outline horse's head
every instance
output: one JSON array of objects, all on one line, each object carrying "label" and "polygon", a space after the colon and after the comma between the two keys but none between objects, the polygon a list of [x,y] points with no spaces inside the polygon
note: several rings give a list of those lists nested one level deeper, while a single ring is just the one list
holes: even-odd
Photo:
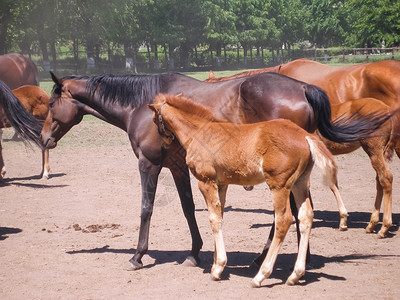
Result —
[{"label": "horse's head", "polygon": [[55,84],[54,85],[51,97],[49,103],[49,111],[42,130],[41,135],[42,141],[46,148],[54,148],[59,140],[75,125],[79,123],[82,119],[84,114],[83,107],[84,105],[74,98],[72,91],[77,88],[72,86],[72,80],[66,79],[60,79],[51,72],[50,73]]}]

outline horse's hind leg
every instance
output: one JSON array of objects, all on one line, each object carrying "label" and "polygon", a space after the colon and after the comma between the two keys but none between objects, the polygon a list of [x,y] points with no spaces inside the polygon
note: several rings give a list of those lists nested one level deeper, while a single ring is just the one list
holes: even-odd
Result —
[{"label": "horse's hind leg", "polygon": [[376,198],[372,214],[371,215],[370,221],[366,229],[366,233],[372,233],[376,225],[379,221],[379,215],[381,204],[383,198],[383,222],[382,227],[378,233],[380,237],[384,238],[392,224],[392,188],[393,176],[387,165],[382,153],[377,155],[370,154],[366,149],[366,151],[370,156],[371,163],[377,174],[376,179],[376,187],[377,191]]},{"label": "horse's hind leg", "polygon": [[275,211],[275,229],[273,238],[265,259],[261,266],[259,271],[252,281],[252,287],[260,287],[263,280],[269,277],[272,272],[276,259],[284,239],[289,229],[293,219],[293,217],[289,208],[290,204],[290,196],[289,198],[290,191],[285,189],[283,189],[270,191],[272,192],[274,209]]},{"label": "horse's hind leg", "polygon": [[[270,247],[272,240],[274,236],[275,226],[275,222],[273,222],[271,227],[269,236],[267,241],[261,254],[255,259],[254,260],[252,264],[258,267],[260,267],[264,260]],[[298,211],[295,200],[292,193],[290,193],[290,205],[292,214],[295,218],[297,236],[298,240],[298,245],[300,242],[300,235],[298,215]],[[308,245],[307,254],[307,264],[310,260],[311,255],[310,253],[310,249]]]},{"label": "horse's hind leg", "polygon": [[346,208],[345,207],[338,188],[336,184],[330,187],[330,188],[334,195],[337,203],[340,217],[339,231],[346,231],[348,228],[347,223],[348,213]]},{"label": "horse's hind leg", "polygon": [[195,216],[195,208],[191,189],[189,172],[186,163],[182,165],[176,165],[172,168],[170,170],[177,188],[185,218],[186,218],[188,224],[192,239],[192,249],[184,264],[194,266],[198,265],[199,261],[199,253],[203,243],[198,227]]},{"label": "horse's hind leg", "polygon": [[148,250],[148,243],[149,235],[150,221],[153,211],[154,202],[156,190],[158,179],[159,174],[161,170],[161,166],[153,164],[143,156],[139,158],[139,170],[141,178],[142,191],[141,220],[139,234],[139,238],[137,247],[136,252],[133,257],[129,261],[134,266],[130,266],[129,270],[134,270],[142,268],[143,264],[141,260],[143,256]]},{"label": "horse's hind leg", "polygon": [[42,151],[42,167],[41,178],[48,179],[49,177],[50,168],[49,163],[49,149],[45,149],[43,150]]},{"label": "horse's hind leg", "polygon": [[[219,280],[225,266],[227,262],[227,257],[224,243],[223,239],[222,228],[222,213],[224,208],[222,203],[219,198],[219,194],[226,192],[226,188],[220,189],[218,187],[215,183],[210,182],[204,183],[206,182],[199,181],[198,185],[200,190],[204,197],[208,208],[209,219],[214,237],[214,244],[215,248],[213,265],[211,271],[211,275],[214,280]],[[223,202],[225,198],[223,195]]]},{"label": "horse's hind leg", "polygon": [[2,153],[2,137],[3,131],[4,130],[0,129],[0,180],[4,180],[3,179],[6,173],[6,170]]},{"label": "horse's hind leg", "polygon": [[293,285],[305,274],[306,264],[306,260],[309,241],[313,219],[313,209],[312,209],[310,193],[307,182],[303,182],[296,184],[293,190],[294,195],[298,209],[298,214],[300,234],[301,234],[299,247],[298,254],[294,269],[292,273],[288,279],[286,283],[289,285]]}]

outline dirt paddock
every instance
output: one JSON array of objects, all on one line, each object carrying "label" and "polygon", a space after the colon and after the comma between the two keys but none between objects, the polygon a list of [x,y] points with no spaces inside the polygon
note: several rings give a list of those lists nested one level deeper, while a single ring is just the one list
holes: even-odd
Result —
[{"label": "dirt paddock", "polygon": [[400,163],[397,157],[389,164],[394,176],[393,207],[393,225],[388,238],[379,240],[377,234],[366,234],[364,229],[369,219],[375,197],[375,175],[367,157],[362,151],[335,158],[340,168],[339,177],[340,190],[349,213],[349,231],[341,232],[337,229],[339,217],[333,194],[323,185],[319,170],[315,167],[312,178],[312,193],[315,210],[315,216],[310,244],[312,254],[310,266],[298,285],[291,287],[284,284],[293,267],[297,249],[294,227],[289,231],[271,277],[258,289],[251,288],[250,281],[257,271],[249,266],[265,244],[273,218],[270,194],[265,185],[258,185],[251,193],[238,186],[228,188],[227,203],[223,230],[229,260],[220,282],[211,281],[210,272],[214,247],[205,204],[198,190],[196,181],[192,180],[197,218],[204,243],[200,256],[202,261],[197,268],[182,266],[191,245],[189,230],[183,215],[172,178],[166,169],[160,177],[151,225],[149,250],[143,261],[146,267],[137,271],[126,271],[126,267],[135,250],[140,222],[140,183],[136,160],[130,148],[126,134],[118,129],[91,118],[85,118],[84,122],[73,129],[50,154],[51,176],[48,181],[38,180],[41,164],[41,151],[27,148],[20,142],[7,141],[13,134],[13,130],[4,130],[3,152],[7,169],[6,181],[1,185],[0,224],[0,299],[7,299],[273,299],[375,299],[398,299],[400,291],[400,242],[398,229],[400,220]]}]

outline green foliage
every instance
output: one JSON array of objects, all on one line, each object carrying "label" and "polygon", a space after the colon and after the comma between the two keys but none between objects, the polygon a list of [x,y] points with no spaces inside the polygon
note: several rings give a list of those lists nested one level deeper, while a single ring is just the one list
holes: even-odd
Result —
[{"label": "green foliage", "polygon": [[352,26],[350,31],[346,38],[348,45],[361,46],[376,46],[380,47],[383,42],[387,46],[399,45],[400,39],[400,0],[348,0],[346,3],[346,11],[349,11],[348,18]]},{"label": "green foliage", "polygon": [[[355,47],[374,46],[398,46],[400,42],[400,0],[205,0],[34,0],[0,0],[0,53],[13,51],[33,55],[40,54],[44,60],[51,58],[62,58],[67,50],[73,53],[72,61],[77,65],[85,64],[86,57],[95,57],[98,62],[114,59],[114,64],[124,65],[124,57],[135,57],[137,64],[158,60],[164,68],[168,68],[168,61],[175,57],[187,62],[190,58],[197,65],[211,64],[215,56],[224,57],[226,63],[238,61],[238,55],[235,51],[222,53],[225,47],[240,46],[246,49],[281,49],[283,44],[289,52],[296,48],[343,46]],[[138,52],[142,45],[148,46],[152,54]],[[193,50],[201,47],[209,51],[198,53]],[[295,57],[299,51],[288,55]]]}]

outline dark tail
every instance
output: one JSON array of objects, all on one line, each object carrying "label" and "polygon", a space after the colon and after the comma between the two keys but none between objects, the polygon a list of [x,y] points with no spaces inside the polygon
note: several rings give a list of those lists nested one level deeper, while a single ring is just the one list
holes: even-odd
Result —
[{"label": "dark tail", "polygon": [[27,111],[18,99],[4,82],[0,80],[0,105],[2,106],[9,123],[24,140],[32,141],[37,144],[40,148],[44,148],[40,138],[40,133],[42,128],[42,124],[32,115]]},{"label": "dark tail", "polygon": [[331,109],[329,99],[324,90],[314,85],[307,85],[305,92],[307,99],[313,109],[318,125],[318,129],[322,136],[334,142],[340,143],[349,142],[353,142],[364,138],[373,137],[370,135],[391,117],[392,113],[373,113],[366,115],[362,115],[357,112],[349,116],[342,116],[331,122]]}]

